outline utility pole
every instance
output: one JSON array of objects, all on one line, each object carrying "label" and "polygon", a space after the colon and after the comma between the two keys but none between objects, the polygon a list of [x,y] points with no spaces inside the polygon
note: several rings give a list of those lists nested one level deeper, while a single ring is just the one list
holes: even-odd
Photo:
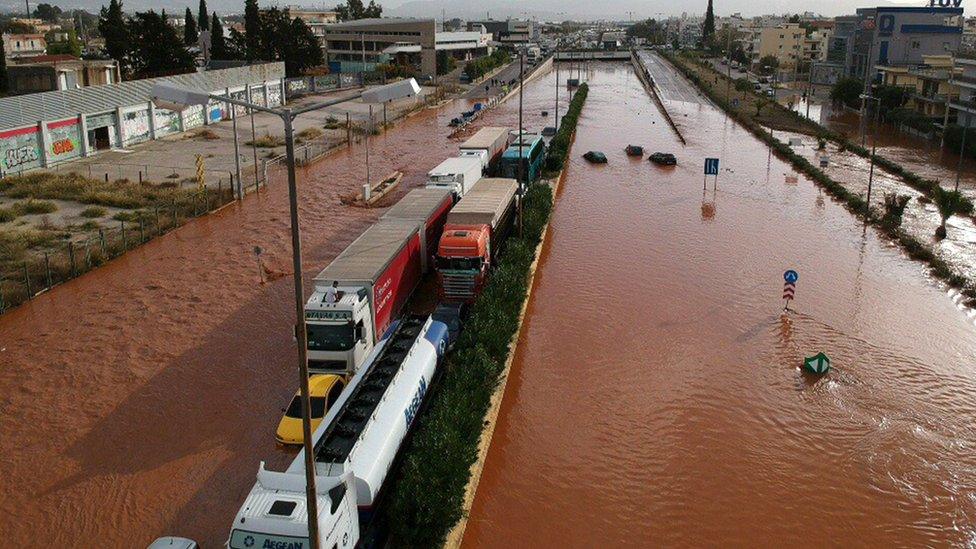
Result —
[{"label": "utility pole", "polygon": [[524,67],[524,60],[525,46],[524,43],[520,49],[519,60],[519,110],[518,114],[519,124],[518,136],[519,142],[519,203],[518,207],[519,235],[522,236],[524,228],[523,223],[523,205],[525,193],[526,163],[523,157],[524,137],[523,114]]},{"label": "utility pole", "polygon": [[965,151],[966,139],[968,133],[970,118],[969,113],[967,109],[965,116],[965,124],[962,129],[962,135],[955,182],[955,191],[958,191],[961,175],[961,173]]},{"label": "utility pole", "polygon": [[871,61],[873,54],[874,32],[875,25],[873,19],[867,19],[861,24],[862,30],[871,30],[868,55],[865,60],[864,83],[864,88],[862,91],[862,101],[860,114],[861,118],[860,122],[861,146],[864,147],[866,136],[866,98],[869,94],[870,77],[872,72],[871,65]]},{"label": "utility pole", "polygon": [[361,78],[361,87],[365,87],[366,58],[365,41],[365,35],[364,31],[361,35],[361,53],[362,57]]},{"label": "utility pole", "polygon": [[556,46],[553,64],[555,65],[555,69],[556,74],[555,79],[555,128],[558,133],[559,125],[559,116],[558,112],[559,106],[559,73],[558,56],[559,48],[558,41]]}]

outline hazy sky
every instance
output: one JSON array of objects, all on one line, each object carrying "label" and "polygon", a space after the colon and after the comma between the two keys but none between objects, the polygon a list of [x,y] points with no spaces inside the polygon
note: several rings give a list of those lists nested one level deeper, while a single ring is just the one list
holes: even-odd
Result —
[{"label": "hazy sky", "polygon": [[[379,0],[388,15],[441,17],[442,9],[445,16],[466,18],[491,16],[499,19],[511,16],[535,17],[541,19],[638,19],[679,15],[683,12],[693,15],[704,13],[708,0],[673,1],[669,0]],[[745,16],[768,14],[799,13],[810,11],[827,16],[853,13],[856,8],[883,5],[927,6],[927,0],[894,0],[882,1],[860,0],[713,0],[715,12],[720,16],[740,12]],[[199,0],[124,0],[125,10],[139,10],[151,8],[164,8],[172,13],[181,12],[186,5],[195,10]],[[302,5],[312,7],[332,7],[339,0],[258,0],[262,6]],[[79,7],[94,10],[109,0],[44,0],[64,8]],[[224,12],[243,12],[243,0],[207,0],[210,8]],[[24,0],[0,0],[0,9],[23,11]],[[963,0],[963,8],[976,0]],[[32,6],[39,0],[31,0]]]}]

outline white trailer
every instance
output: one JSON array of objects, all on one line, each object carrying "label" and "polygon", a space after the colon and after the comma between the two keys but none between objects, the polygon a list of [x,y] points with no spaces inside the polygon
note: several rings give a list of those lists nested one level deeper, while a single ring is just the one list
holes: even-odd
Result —
[{"label": "white trailer", "polygon": [[508,128],[502,127],[483,127],[459,147],[461,157],[475,157],[482,161],[484,174],[491,172],[510,142],[510,132]]},{"label": "white trailer", "polygon": [[476,158],[453,157],[444,161],[428,173],[426,188],[446,188],[452,191],[457,201],[482,177],[482,162]]},{"label": "white trailer", "polygon": [[[360,525],[367,522],[393,462],[422,404],[446,345],[447,326],[428,317],[408,316],[399,322],[389,337],[376,346],[365,365],[353,378],[345,391],[313,434],[318,515],[319,547],[355,547],[360,537]],[[258,547],[306,547],[308,542],[308,514],[305,504],[305,478],[304,455],[302,450],[285,472],[266,471],[262,462],[257,475],[257,481],[234,519],[228,542],[229,549],[252,549]]]}]

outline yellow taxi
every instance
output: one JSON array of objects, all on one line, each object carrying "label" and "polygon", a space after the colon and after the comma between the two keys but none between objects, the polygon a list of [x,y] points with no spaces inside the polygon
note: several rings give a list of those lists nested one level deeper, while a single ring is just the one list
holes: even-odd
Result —
[{"label": "yellow taxi", "polygon": [[[317,428],[328,411],[338,399],[345,386],[343,377],[331,374],[310,375],[309,382],[311,417],[311,428],[313,432]],[[283,444],[303,444],[302,413],[300,391],[298,391],[287,408],[281,410],[285,413],[278,426],[276,433],[276,440]]]}]

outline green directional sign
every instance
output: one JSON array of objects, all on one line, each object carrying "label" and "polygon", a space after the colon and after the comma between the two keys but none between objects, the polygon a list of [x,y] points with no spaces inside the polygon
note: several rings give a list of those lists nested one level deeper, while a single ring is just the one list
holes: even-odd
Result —
[{"label": "green directional sign", "polygon": [[830,360],[828,356],[822,352],[821,352],[816,355],[805,358],[803,364],[804,368],[810,372],[817,374],[822,374],[828,372],[830,368]]}]

